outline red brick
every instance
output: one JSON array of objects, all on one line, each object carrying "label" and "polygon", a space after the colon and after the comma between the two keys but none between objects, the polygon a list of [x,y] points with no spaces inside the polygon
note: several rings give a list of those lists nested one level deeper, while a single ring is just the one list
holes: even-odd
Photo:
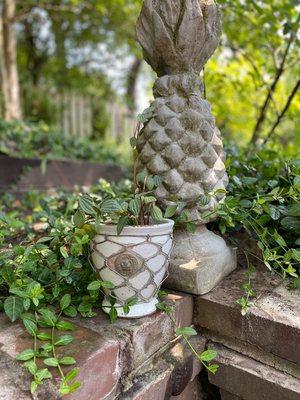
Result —
[{"label": "red brick", "polygon": [[[70,400],[98,400],[115,391],[120,377],[119,360],[119,345],[118,341],[112,339],[108,340],[100,335],[88,329],[76,326],[73,333],[74,341],[66,347],[59,347],[57,350],[58,357],[69,355],[73,356],[77,362],[76,366],[79,370],[78,380],[82,383],[81,388],[73,394],[66,397]],[[0,346],[2,351],[13,359],[18,354],[25,349],[32,346],[32,339],[20,324],[11,324],[6,322],[2,325],[6,327],[0,333]],[[60,379],[55,369],[50,368],[57,384]],[[71,367],[62,368],[67,372]],[[28,379],[28,387],[30,382]],[[41,366],[43,365],[40,359]]]}]

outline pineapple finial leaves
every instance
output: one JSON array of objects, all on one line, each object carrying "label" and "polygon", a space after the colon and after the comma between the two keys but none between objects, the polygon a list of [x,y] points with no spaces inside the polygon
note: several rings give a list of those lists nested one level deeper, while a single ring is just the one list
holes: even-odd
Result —
[{"label": "pineapple finial leaves", "polygon": [[145,60],[149,63],[159,76],[170,74],[189,72],[199,73],[218,45],[221,32],[220,14],[217,6],[213,0],[145,0],[137,25],[137,38],[143,49]]}]

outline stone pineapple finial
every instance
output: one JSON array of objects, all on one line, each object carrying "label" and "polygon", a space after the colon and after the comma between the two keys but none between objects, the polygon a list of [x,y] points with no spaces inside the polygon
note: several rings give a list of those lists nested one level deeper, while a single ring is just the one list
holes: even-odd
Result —
[{"label": "stone pineapple finial", "polygon": [[153,115],[145,124],[137,140],[138,160],[138,169],[147,173],[162,176],[162,182],[156,193],[161,204],[166,207],[175,198],[184,201],[189,220],[197,222],[196,233],[189,233],[182,228],[176,229],[174,237],[174,246],[170,261],[169,276],[165,284],[170,288],[196,294],[203,294],[208,292],[228,274],[236,268],[236,257],[234,251],[228,247],[222,238],[207,230],[201,217],[203,210],[212,211],[224,195],[222,190],[220,196],[202,196],[220,189],[225,189],[228,181],[224,163],[225,156],[220,133],[211,112],[209,103],[203,97],[203,85],[199,77],[199,73],[218,45],[221,31],[218,8],[213,0],[145,0],[137,26],[137,37],[144,51],[144,57],[159,76],[154,85]]},{"label": "stone pineapple finial", "polygon": [[158,76],[188,72],[194,72],[199,74],[204,65],[214,52],[218,45],[221,32],[220,15],[214,0],[145,0],[137,25],[137,38],[144,51],[144,58],[152,67],[156,72]]},{"label": "stone pineapple finial", "polygon": [[145,0],[137,25],[137,37],[144,50],[145,59],[153,68],[159,76],[154,85],[154,115],[144,127],[138,139],[139,163],[138,168],[152,174],[160,175],[164,179],[156,194],[161,204],[165,207],[173,202],[169,200],[173,197],[185,202],[190,220],[201,222],[201,212],[213,209],[222,196],[212,199],[204,206],[199,203],[199,197],[219,189],[224,189],[227,184],[227,176],[225,172],[223,147],[219,131],[215,125],[215,120],[211,113],[209,102],[203,99],[203,86],[199,76],[201,70],[218,45],[221,29],[218,8],[213,0]]}]

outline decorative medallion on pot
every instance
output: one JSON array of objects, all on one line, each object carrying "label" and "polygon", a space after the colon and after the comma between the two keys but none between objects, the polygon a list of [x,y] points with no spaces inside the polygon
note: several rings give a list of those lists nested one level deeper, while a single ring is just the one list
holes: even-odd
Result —
[{"label": "decorative medallion on pot", "polygon": [[[114,287],[109,294],[117,300],[115,306],[120,317],[140,317],[151,314],[156,311],[157,295],[163,281],[166,277],[168,268],[170,254],[172,247],[174,222],[170,220],[164,220],[158,224],[143,226],[126,226],[118,236],[117,231],[117,227],[113,225],[101,225],[100,234],[94,237],[91,247],[91,255],[95,271],[100,275],[101,279],[112,282]],[[122,311],[122,306],[131,298],[137,299],[137,303],[130,307],[130,311],[127,315]],[[109,298],[107,297],[103,303],[105,312],[109,312],[110,308]]]}]

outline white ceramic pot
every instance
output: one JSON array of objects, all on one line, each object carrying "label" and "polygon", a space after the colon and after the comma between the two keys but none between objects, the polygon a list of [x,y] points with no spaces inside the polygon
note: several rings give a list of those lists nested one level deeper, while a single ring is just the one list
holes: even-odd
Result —
[{"label": "white ceramic pot", "polygon": [[[115,225],[102,225],[100,229],[99,234],[95,236],[91,244],[91,255],[95,271],[99,274],[102,280],[112,282],[115,286],[111,293],[112,296],[116,298],[116,305],[119,318],[120,317],[132,318],[145,316],[156,312],[157,294],[166,275],[173,241],[173,230],[174,222],[167,219],[158,224],[146,226],[129,226],[124,228],[119,236]],[[137,304],[131,306],[129,314],[124,313],[122,307],[127,300],[134,297],[138,300]],[[103,308],[105,312],[109,312],[109,302],[106,297],[103,304]]]}]

